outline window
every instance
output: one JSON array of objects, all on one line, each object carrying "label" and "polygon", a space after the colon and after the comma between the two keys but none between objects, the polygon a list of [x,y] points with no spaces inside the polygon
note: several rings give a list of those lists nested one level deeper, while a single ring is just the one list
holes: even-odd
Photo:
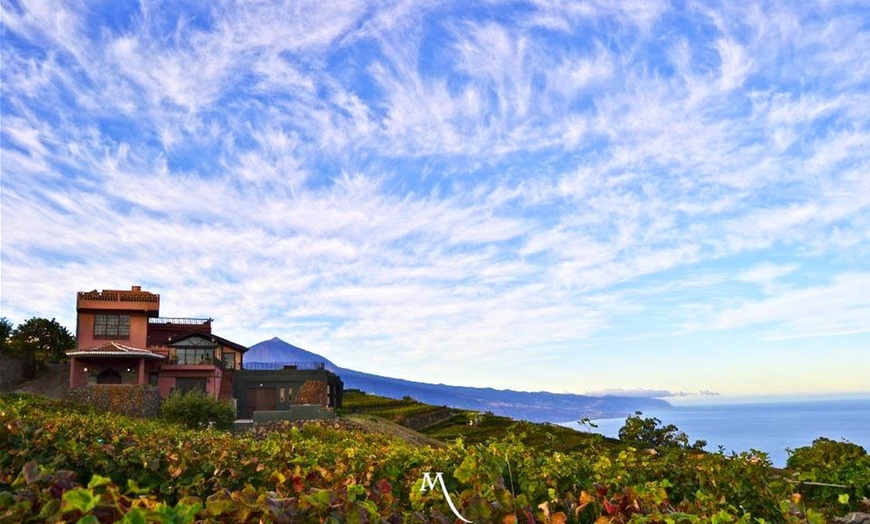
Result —
[{"label": "window", "polygon": [[214,342],[206,338],[198,336],[193,336],[171,344],[175,349],[175,356],[178,362],[172,362],[182,365],[216,365],[220,364],[216,360],[216,353],[217,347]]},{"label": "window", "polygon": [[223,367],[226,369],[235,369],[235,353],[231,352],[224,352],[222,356],[223,356]]},{"label": "window", "polygon": [[210,365],[214,364],[213,357],[213,349],[179,348],[176,351],[176,356],[180,365],[201,365],[205,364]]},{"label": "window", "polygon": [[130,333],[130,315],[119,315],[97,314],[94,321],[94,339],[129,339]]}]

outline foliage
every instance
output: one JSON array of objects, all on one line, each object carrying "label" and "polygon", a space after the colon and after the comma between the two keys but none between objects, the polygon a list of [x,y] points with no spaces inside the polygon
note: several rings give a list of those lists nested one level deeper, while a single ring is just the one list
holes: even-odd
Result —
[{"label": "foliage", "polygon": [[44,520],[149,522],[455,522],[455,518],[440,490],[421,491],[423,472],[444,472],[445,485],[460,514],[474,522],[605,523],[805,523],[824,522],[825,516],[807,500],[796,510],[797,496],[761,453],[726,454],[671,447],[659,451],[604,445],[579,453],[547,452],[526,445],[522,434],[509,434],[485,443],[469,445],[459,441],[442,448],[420,447],[382,435],[337,429],[330,423],[313,423],[264,434],[237,435],[211,430],[190,430],[160,421],[135,419],[27,396],[0,396],[0,521],[41,521],[25,515],[43,515]]},{"label": "foliage", "polygon": [[85,487],[78,483],[74,472],[66,470],[51,472],[33,462],[28,462],[22,469],[20,473],[10,486],[13,491],[0,492],[0,521],[25,523],[56,522],[102,522],[187,524],[194,522],[195,515],[202,509],[201,500],[192,497],[184,499],[173,506],[158,501],[156,496],[138,488],[132,481],[124,490],[110,479],[94,474]]},{"label": "foliage", "polygon": [[13,330],[13,323],[3,316],[0,320],[0,354],[8,354],[11,352],[12,346],[10,338]]},{"label": "foliage", "polygon": [[628,417],[624,425],[619,431],[619,439],[628,442],[651,447],[669,447],[686,448],[700,450],[706,446],[706,441],[697,440],[690,446],[688,436],[674,425],[661,426],[661,420],[657,418],[642,418],[642,412],[636,411],[634,415]]},{"label": "foliage", "polygon": [[191,429],[200,429],[210,427],[224,430],[232,428],[235,417],[235,410],[230,404],[215,399],[204,392],[194,390],[186,392],[176,392],[163,400],[160,410],[160,417],[167,421],[182,424]]},{"label": "foliage", "polygon": [[[810,501],[816,506],[832,509],[858,509],[859,501],[866,497],[870,497],[870,456],[864,448],[858,445],[846,442],[840,442],[824,438],[818,438],[809,446],[802,447],[789,451],[790,455],[787,462],[787,469],[794,471],[795,480],[801,483],[800,489],[804,502]],[[831,484],[834,486],[816,485],[818,484]],[[847,486],[842,488],[835,485]]]},{"label": "foliage", "polygon": [[54,318],[50,320],[43,318],[34,317],[17,326],[12,332],[9,342],[9,349],[11,353],[24,356],[31,362],[57,362],[65,357],[65,352],[75,348],[76,344],[75,337],[64,327],[59,324]]}]

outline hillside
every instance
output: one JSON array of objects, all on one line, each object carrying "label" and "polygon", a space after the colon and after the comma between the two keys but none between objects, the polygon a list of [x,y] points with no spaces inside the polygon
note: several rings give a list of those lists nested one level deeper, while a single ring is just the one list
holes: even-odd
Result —
[{"label": "hillside", "polygon": [[317,361],[325,362],[325,368],[341,376],[346,389],[357,389],[376,395],[393,398],[411,397],[424,403],[491,413],[515,419],[537,422],[558,422],[592,418],[623,417],[637,410],[666,407],[668,403],[659,399],[639,397],[606,396],[596,397],[574,394],[561,394],[545,392],[528,392],[424,383],[376,375],[339,367],[322,356],[292,345],[276,337],[251,346],[245,356],[245,363],[263,363]]},{"label": "hillside", "polygon": [[360,392],[356,390],[347,390],[344,397],[343,417],[358,422],[364,417],[376,424],[374,428],[383,433],[394,434],[388,423],[404,428],[410,433],[427,437],[433,442],[452,442],[458,438],[467,444],[479,444],[513,435],[524,444],[542,451],[555,452],[570,452],[587,451],[596,446],[605,446],[610,449],[619,450],[625,448],[625,443],[596,434],[579,431],[560,425],[519,421],[504,416],[485,414],[474,411],[428,405],[409,398],[393,399]]}]

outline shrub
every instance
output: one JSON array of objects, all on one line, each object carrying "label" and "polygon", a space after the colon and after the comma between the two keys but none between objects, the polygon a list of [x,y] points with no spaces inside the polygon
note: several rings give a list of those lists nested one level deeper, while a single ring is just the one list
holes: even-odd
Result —
[{"label": "shrub", "polygon": [[[862,446],[847,442],[842,442],[821,437],[814,440],[811,446],[800,447],[794,450],[789,450],[790,455],[787,461],[787,468],[796,472],[798,482],[806,482],[800,488],[804,496],[821,507],[857,510],[861,500],[870,495],[870,456]],[[847,486],[841,488],[835,486]]]},{"label": "shrub", "polygon": [[706,441],[696,440],[694,444],[690,445],[688,436],[672,424],[661,426],[661,420],[657,418],[642,418],[642,412],[638,411],[633,415],[629,416],[618,434],[620,440],[639,445],[655,447],[674,447],[701,450],[707,445]]},{"label": "shrub", "polygon": [[235,410],[230,404],[216,400],[206,393],[198,391],[191,391],[183,393],[174,393],[164,400],[160,410],[161,418],[170,422],[179,423],[193,429],[200,429],[208,427],[225,430],[231,428],[235,419]]}]

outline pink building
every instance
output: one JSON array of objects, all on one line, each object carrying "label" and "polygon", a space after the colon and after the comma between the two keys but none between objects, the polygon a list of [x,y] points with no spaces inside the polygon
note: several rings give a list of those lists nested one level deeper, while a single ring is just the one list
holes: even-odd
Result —
[{"label": "pink building", "polygon": [[129,290],[111,290],[79,292],[77,298],[77,349],[66,353],[70,358],[69,388],[77,388],[92,384],[149,384],[157,387],[162,398],[173,391],[198,389],[210,393],[216,398],[227,399],[232,397],[232,376],[234,371],[242,368],[243,355],[247,348],[211,333],[211,319],[189,318],[160,318],[159,313],[160,296],[134,286]]}]

